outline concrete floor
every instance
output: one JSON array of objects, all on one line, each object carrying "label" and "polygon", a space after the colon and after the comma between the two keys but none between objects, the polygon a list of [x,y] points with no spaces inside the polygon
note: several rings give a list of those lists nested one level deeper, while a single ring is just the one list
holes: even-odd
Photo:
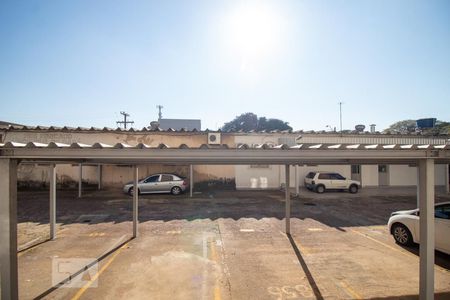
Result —
[{"label": "concrete floor", "polygon": [[[131,240],[131,198],[118,191],[90,191],[81,199],[76,199],[76,191],[58,191],[57,215],[58,239],[48,242],[48,192],[19,192],[19,267],[20,299],[42,298],[47,299],[417,299],[419,280],[418,247],[403,248],[395,244],[385,225],[392,211],[415,207],[415,189],[366,189],[355,195],[344,193],[327,193],[320,195],[302,189],[300,198],[292,199],[292,236],[286,236],[283,232],[284,201],[282,192],[208,192],[194,197],[162,195],[141,196],[139,209],[140,237]],[[69,262],[85,258],[86,264],[99,259],[97,275],[84,273],[59,288],[52,287],[52,273],[61,276],[65,271],[51,265],[55,259],[64,259]],[[450,256],[436,251],[435,283],[436,299],[450,299]],[[449,201],[450,197],[439,195],[435,201]],[[69,284],[79,283],[78,288],[64,288]]]}]

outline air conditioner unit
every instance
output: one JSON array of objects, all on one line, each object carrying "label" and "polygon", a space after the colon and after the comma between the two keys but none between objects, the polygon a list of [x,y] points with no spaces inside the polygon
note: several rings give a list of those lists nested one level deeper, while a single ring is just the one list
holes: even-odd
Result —
[{"label": "air conditioner unit", "polygon": [[221,144],[221,134],[219,133],[208,133],[208,144],[212,144],[214,145]]}]

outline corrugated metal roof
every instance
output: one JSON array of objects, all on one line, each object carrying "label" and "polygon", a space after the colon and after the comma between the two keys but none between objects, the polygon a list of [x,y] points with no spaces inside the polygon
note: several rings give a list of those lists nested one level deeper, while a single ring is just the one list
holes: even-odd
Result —
[{"label": "corrugated metal roof", "polygon": [[131,145],[123,143],[109,144],[98,142],[93,144],[75,143],[68,144],[55,142],[45,143],[30,142],[26,143],[12,142],[5,143],[0,143],[0,148],[8,149],[21,148],[69,148],[82,149],[86,148],[93,149],[166,149],[174,148],[173,149],[243,149],[278,150],[349,150],[433,150],[446,150],[450,149],[450,144],[445,145],[415,144],[404,145],[392,144],[385,145],[379,144],[300,144],[293,146],[289,146],[286,144],[271,145],[273,144],[257,144],[252,147],[247,144],[240,144],[233,148],[232,148],[225,144],[217,145],[203,144],[198,147],[190,147],[185,144],[173,147],[162,143],[156,146],[152,146],[142,143]]},{"label": "corrugated metal roof", "polygon": [[[140,129],[135,128],[123,129],[119,127],[115,128],[105,127],[101,128],[97,127],[73,127],[65,126],[61,127],[57,126],[42,126],[10,125],[5,127],[0,126],[0,130],[23,131],[42,131],[81,132],[117,132],[130,133],[137,132],[135,133],[152,132],[175,132],[173,133],[182,132],[201,133],[216,132],[241,134],[290,134],[297,134],[314,135],[340,138],[352,136],[357,137],[365,136],[372,137],[376,136],[385,137],[416,137],[420,138],[424,137],[431,138],[437,138],[441,139],[450,138],[450,135],[423,135],[419,133],[407,133],[409,134],[391,133],[387,134],[379,132],[361,132],[353,131],[341,133],[325,131],[320,131],[308,130],[310,131],[299,130],[295,131],[291,130],[275,130],[269,131],[263,130],[257,131],[253,130],[245,131],[241,130],[237,131],[230,130],[224,131],[220,130],[210,130],[208,129],[200,131],[194,128],[193,130],[187,130],[183,128],[179,130],[169,128],[165,130],[158,127],[152,128],[144,127]],[[309,143],[314,141],[305,141]]]}]

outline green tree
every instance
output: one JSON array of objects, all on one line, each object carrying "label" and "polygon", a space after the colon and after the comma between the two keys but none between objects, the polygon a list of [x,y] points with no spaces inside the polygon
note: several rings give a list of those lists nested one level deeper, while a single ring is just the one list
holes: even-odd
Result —
[{"label": "green tree", "polygon": [[[417,123],[416,125],[416,120],[412,120],[408,119],[408,120],[399,121],[393,124],[383,131],[385,133],[408,133],[416,131]],[[446,134],[450,134],[450,122],[448,122],[437,120],[434,128],[424,128],[420,130],[424,134],[433,135]]]},{"label": "green tree", "polygon": [[280,130],[292,130],[292,127],[289,126],[287,122],[277,119],[262,117],[258,118],[257,114],[251,113],[244,113],[229,122],[225,123],[221,129],[225,131],[249,131],[253,130],[258,131],[267,130],[265,131]]}]

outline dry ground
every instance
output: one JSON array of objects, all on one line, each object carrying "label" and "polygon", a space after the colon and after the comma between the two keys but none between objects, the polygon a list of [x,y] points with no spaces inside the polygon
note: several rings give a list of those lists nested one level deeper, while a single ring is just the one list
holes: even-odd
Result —
[{"label": "dry ground", "polygon": [[[117,190],[101,191],[88,191],[82,199],[76,199],[76,191],[58,191],[57,210],[58,238],[48,242],[48,192],[24,191],[19,193],[19,237],[19,293],[21,299],[43,298],[48,299],[417,299],[419,279],[418,247],[403,248],[395,244],[385,225],[392,211],[415,207],[415,189],[392,189],[366,189],[355,195],[344,193],[327,193],[320,195],[305,190],[301,190],[301,197],[292,199],[292,235],[287,236],[283,233],[284,201],[282,192],[272,191],[233,192],[227,191],[207,192],[190,199],[185,195],[175,197],[168,195],[141,196],[139,207],[139,237],[131,240],[131,198]],[[79,257],[89,262],[99,261],[97,275],[80,272],[83,280],[77,288],[54,287],[52,283],[52,260],[61,259],[72,260]],[[450,299],[450,256],[436,252],[435,287],[438,299]],[[448,201],[449,197],[440,195],[435,201]]]}]

